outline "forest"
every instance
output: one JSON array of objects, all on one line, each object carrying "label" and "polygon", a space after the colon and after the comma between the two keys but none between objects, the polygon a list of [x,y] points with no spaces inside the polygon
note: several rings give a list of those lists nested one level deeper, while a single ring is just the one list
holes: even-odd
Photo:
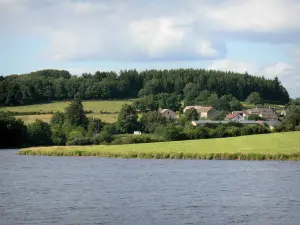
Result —
[{"label": "forest", "polygon": [[73,76],[68,71],[47,69],[20,75],[16,75],[0,76],[0,106],[11,106],[24,105],[55,101],[72,99],[77,95],[83,100],[116,99],[134,98],[165,93],[172,93],[176,95],[181,99],[185,99],[187,103],[196,98],[204,91],[215,94],[219,97],[230,94],[238,100],[243,101],[253,92],[258,92],[266,102],[285,104],[290,100],[288,92],[276,76],[274,79],[267,79],[262,76],[254,76],[247,73],[242,74],[238,73],[199,69],[147,70],[143,71],[131,70],[122,70],[118,73],[110,71],[106,72],[97,71],[95,74],[85,73],[80,76]]}]

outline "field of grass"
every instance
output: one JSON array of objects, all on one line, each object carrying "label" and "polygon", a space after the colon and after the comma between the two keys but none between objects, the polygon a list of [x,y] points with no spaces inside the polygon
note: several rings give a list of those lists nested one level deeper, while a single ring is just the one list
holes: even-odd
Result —
[{"label": "field of grass", "polygon": [[[59,111],[63,112],[70,102],[68,101],[65,101],[61,102],[56,102],[44,104],[39,104],[23,106],[1,107],[0,106],[0,111],[22,112],[43,112],[45,113],[55,111]],[[128,100],[112,100],[110,101],[83,101],[84,110],[89,111],[98,112],[102,111],[115,113],[113,112],[119,112],[122,105],[126,103],[131,105],[132,101]]]},{"label": "field of grass", "polygon": [[215,159],[219,160],[223,159],[234,160],[300,160],[300,132],[291,132],[287,133],[278,133],[227,138],[185,141],[141,144],[121,145],[113,145],[107,146],[103,145],[91,146],[66,146],[25,148],[20,150],[17,154],[26,155],[64,156],[92,156],[109,157],[132,158],[176,159]]},{"label": "field of grass", "polygon": [[[25,124],[33,123],[37,119],[41,120],[48,123],[50,122],[52,115],[53,114],[43,114],[39,115],[30,115],[14,116],[24,121]],[[107,123],[112,123],[116,122],[118,114],[113,113],[111,114],[103,114],[95,113],[94,113],[87,114],[87,117],[92,118],[94,118],[92,117],[100,119],[103,121]]]},{"label": "field of grass", "polygon": [[35,122],[36,119],[42,120],[43,121],[49,123],[52,116],[52,114],[42,114],[40,115],[29,115],[15,116],[15,117],[20,119],[24,121],[25,124],[27,124]]},{"label": "field of grass", "polygon": [[[100,118],[103,122],[112,123],[116,122],[118,114],[123,104],[130,104],[133,102],[129,100],[118,100],[114,101],[83,101],[84,111],[90,111],[94,112],[86,115],[89,117]],[[4,107],[0,107],[0,111],[6,111],[17,112],[21,113],[24,112],[28,113],[41,112],[45,113],[58,111],[63,112],[70,102],[65,101],[63,102],[56,102],[45,104],[40,104],[24,106]],[[45,122],[49,122],[52,116],[51,114],[43,114],[41,115],[27,115],[15,116],[18,118],[22,119],[26,124],[34,122],[37,118]],[[101,114],[101,110],[103,112],[107,112],[110,114]]]},{"label": "field of grass", "polygon": [[104,122],[109,123],[113,123],[117,121],[118,114],[116,113],[107,114],[91,113],[92,114],[87,114],[87,117],[92,118],[96,118],[100,119]]},{"label": "field of grass", "polygon": [[[262,107],[270,107],[268,106],[275,108],[279,110],[279,112],[283,109],[284,109],[285,106],[284,105],[272,104],[267,104],[267,103]],[[241,102],[244,108],[247,109],[255,108],[256,106],[253,104],[252,104],[245,102]]]}]

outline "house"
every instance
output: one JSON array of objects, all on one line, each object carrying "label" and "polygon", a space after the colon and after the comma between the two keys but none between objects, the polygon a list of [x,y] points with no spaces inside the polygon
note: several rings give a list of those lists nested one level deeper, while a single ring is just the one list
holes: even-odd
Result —
[{"label": "house", "polygon": [[161,109],[159,110],[160,114],[161,114],[165,117],[169,119],[177,119],[177,116],[175,112],[169,109]]},{"label": "house", "polygon": [[[203,126],[207,124],[227,124],[233,121],[227,120],[218,121],[206,120],[199,120],[197,121],[193,121],[190,123],[194,126]],[[263,123],[260,121],[248,120],[244,120],[242,121],[237,121],[237,122],[242,124],[245,125],[260,125]]]},{"label": "house", "polygon": [[185,106],[184,112],[189,109],[194,108],[198,113],[201,118],[205,118],[208,119],[213,117],[217,115],[218,111],[216,110],[211,106],[206,107],[200,106],[187,106],[186,108]]},{"label": "house", "polygon": [[247,111],[243,110],[245,111],[233,111],[232,114],[242,115],[240,116],[244,117],[247,116]]},{"label": "house", "polygon": [[244,120],[244,119],[243,115],[239,114],[235,114],[231,113],[232,114],[227,114],[226,118],[224,119],[227,120],[234,122],[240,121]]},{"label": "house", "polygon": [[141,131],[134,131],[134,135],[141,135],[142,134]]},{"label": "house", "polygon": [[278,120],[278,117],[276,113],[275,109],[271,108],[272,107],[264,108],[259,108],[255,107],[257,108],[249,109],[247,110],[246,114],[249,115],[258,115],[258,116],[267,120],[274,120],[274,121]]}]

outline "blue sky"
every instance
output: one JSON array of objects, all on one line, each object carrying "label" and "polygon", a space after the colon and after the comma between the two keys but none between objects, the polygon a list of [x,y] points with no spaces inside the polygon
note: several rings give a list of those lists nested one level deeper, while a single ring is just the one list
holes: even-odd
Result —
[{"label": "blue sky", "polygon": [[175,0],[97,0],[42,0],[0,0],[0,75],[17,74],[48,68],[66,69],[75,74],[100,70],[115,70],[135,68],[140,70],[144,69],[185,68],[201,68],[227,70],[246,72],[271,78],[277,76],[287,88],[292,97],[300,96],[300,21],[296,19],[300,10],[300,1],[292,0]]}]

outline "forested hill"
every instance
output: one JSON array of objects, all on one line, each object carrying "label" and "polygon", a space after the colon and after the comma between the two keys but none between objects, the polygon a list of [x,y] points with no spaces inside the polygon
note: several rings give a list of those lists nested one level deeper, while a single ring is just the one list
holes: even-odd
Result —
[{"label": "forested hill", "polygon": [[162,93],[176,93],[179,95],[187,94],[183,91],[189,88],[189,93],[199,93],[204,90],[217,93],[220,96],[227,94],[231,94],[239,100],[245,100],[251,92],[259,92],[266,101],[282,103],[287,103],[290,99],[287,91],[281,84],[277,77],[272,80],[246,74],[198,69],[174,69],[172,70],[148,70],[140,72],[133,70],[120,71],[119,73],[111,72],[97,72],[94,74],[84,74],[81,76],[72,76],[68,71],[54,70],[43,70],[21,75],[0,76],[0,105],[23,105],[58,100],[73,99],[76,94],[82,99],[90,100],[95,99],[108,99],[133,98],[146,95]]}]

